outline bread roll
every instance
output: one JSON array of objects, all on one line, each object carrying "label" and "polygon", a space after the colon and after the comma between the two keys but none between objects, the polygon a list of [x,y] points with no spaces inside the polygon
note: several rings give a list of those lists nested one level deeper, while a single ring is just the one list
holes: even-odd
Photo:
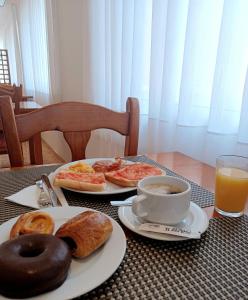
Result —
[{"label": "bread roll", "polygon": [[60,227],[57,231],[55,235],[58,237],[63,239],[69,246],[71,250],[73,256],[79,258],[83,258],[89,255],[97,249],[107,241],[111,234],[113,229],[112,224],[109,218],[103,214],[98,212],[92,211],[86,211],[76,216],[69,220]]}]

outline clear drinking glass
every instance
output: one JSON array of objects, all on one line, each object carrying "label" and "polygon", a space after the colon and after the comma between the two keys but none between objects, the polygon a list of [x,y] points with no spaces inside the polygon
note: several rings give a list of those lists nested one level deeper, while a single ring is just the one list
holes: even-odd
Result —
[{"label": "clear drinking glass", "polygon": [[236,217],[243,215],[246,203],[248,196],[248,157],[245,157],[233,155],[223,155],[218,157],[216,161],[216,170],[215,193],[215,210],[219,213],[225,216]]}]

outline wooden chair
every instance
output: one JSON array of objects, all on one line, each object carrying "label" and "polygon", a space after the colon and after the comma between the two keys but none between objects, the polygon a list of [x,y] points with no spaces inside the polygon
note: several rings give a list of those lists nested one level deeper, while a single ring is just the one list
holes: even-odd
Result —
[{"label": "wooden chair", "polygon": [[0,83],[0,90],[13,91],[13,86],[9,84],[4,83]]},{"label": "wooden chair", "polygon": [[7,147],[3,131],[4,130],[0,130],[0,155],[3,154],[7,154],[7,152],[8,154]]},{"label": "wooden chair", "polygon": [[[46,106],[36,111],[25,114],[15,115],[11,105],[11,101],[9,97],[0,97],[0,110],[10,161],[12,167],[19,167],[24,165],[20,142],[26,141],[40,133],[46,131],[57,130],[63,132],[64,137],[70,147],[72,154],[72,160],[84,159],[86,147],[91,135],[91,131],[96,129],[103,128],[111,129],[125,136],[126,135],[124,155],[128,156],[136,155],[138,146],[139,120],[139,103],[137,99],[128,97],[126,105],[126,112],[117,112],[98,105],[86,103],[74,102],[64,102]],[[34,148],[30,150],[36,155]]]},{"label": "wooden chair", "polygon": [[[2,84],[0,84],[0,96],[10,96],[15,106],[15,113],[19,113],[20,111],[20,101],[22,101],[22,85],[18,86],[14,85]],[[2,130],[0,130],[0,154],[8,154],[6,142],[4,136],[4,134]]]},{"label": "wooden chair", "polygon": [[23,89],[22,85],[18,86],[17,87],[14,83],[13,85],[1,84],[0,87],[0,96],[10,96],[15,107],[14,109],[16,115],[20,113],[20,102],[24,101],[23,100]]}]

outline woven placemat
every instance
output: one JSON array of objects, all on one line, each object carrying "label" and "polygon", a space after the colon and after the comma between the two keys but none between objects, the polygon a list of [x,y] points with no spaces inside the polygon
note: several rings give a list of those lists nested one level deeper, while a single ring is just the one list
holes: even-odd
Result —
[{"label": "woven placemat", "polygon": [[40,166],[33,168],[29,168],[11,171],[0,172],[0,224],[14,217],[24,213],[33,209],[13,203],[4,199],[4,198],[17,192],[24,188],[29,186],[35,184],[35,182],[41,178],[41,174],[46,173],[48,174],[58,168],[58,165],[51,166]]},{"label": "woven placemat", "polygon": [[[156,241],[133,234],[128,235],[127,251],[123,261],[120,266],[110,279],[94,290],[79,298],[86,299],[247,299],[248,281],[247,267],[248,263],[248,249],[247,245],[248,235],[248,216],[237,218],[222,218],[210,220],[209,228],[200,240],[192,240],[177,242],[166,242]],[[12,172],[12,171],[0,173],[0,219],[1,223],[15,216],[28,211],[30,209],[8,202],[2,198],[16,192],[22,188],[34,183],[42,173],[48,173],[54,170],[59,166],[43,166],[32,169],[28,169]],[[90,207],[102,211],[118,221],[117,208],[109,206],[109,201],[114,199],[118,200],[127,198],[136,192],[107,196],[96,196],[63,191],[70,205]],[[193,200],[201,206],[213,205],[213,194],[190,182],[193,192]],[[143,156],[135,159],[157,164]],[[169,175],[178,176],[178,175],[164,168]]]},{"label": "woven placemat", "polygon": [[230,218],[220,218],[210,220],[210,224],[207,231],[200,240],[191,240],[180,242],[161,242],[148,239],[135,235],[128,240],[127,252],[121,265],[111,278],[99,287],[91,292],[81,297],[81,299],[199,299],[248,299],[248,274],[247,270],[248,262],[248,249],[247,245],[248,235],[248,217],[244,216],[238,219]]},{"label": "woven placemat", "polygon": [[[0,224],[11,218],[33,209],[11,203],[3,198],[8,196],[22,189],[23,188],[33,184],[41,178],[41,174],[53,172],[60,165],[54,165],[52,166],[41,166],[34,168],[22,169],[15,171],[0,172],[0,201],[2,209],[0,211]],[[136,194],[136,191],[126,193],[110,195],[93,195],[77,193],[64,190],[65,196],[70,206],[82,206],[94,208],[104,212],[118,221],[117,208],[110,206],[109,202],[113,200],[123,200],[131,196]],[[128,157],[130,161],[145,162],[155,165],[166,171],[167,174],[185,179],[191,184],[192,190],[192,196],[191,200],[198,204],[199,206],[204,207],[213,205],[213,193],[210,192],[196,184],[160,165],[145,156]]]}]

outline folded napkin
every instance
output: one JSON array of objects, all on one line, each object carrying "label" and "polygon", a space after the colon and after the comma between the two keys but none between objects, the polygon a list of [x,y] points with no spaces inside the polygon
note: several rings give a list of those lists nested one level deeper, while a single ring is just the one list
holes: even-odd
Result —
[{"label": "folded napkin", "polygon": [[[36,185],[32,185],[27,187],[16,193],[7,197],[5,197],[5,199],[18,204],[34,208],[39,209],[37,202],[39,198],[40,194],[40,190]],[[64,195],[61,189],[57,187],[53,187],[56,194],[60,201],[62,206],[68,206],[68,204]]]}]

